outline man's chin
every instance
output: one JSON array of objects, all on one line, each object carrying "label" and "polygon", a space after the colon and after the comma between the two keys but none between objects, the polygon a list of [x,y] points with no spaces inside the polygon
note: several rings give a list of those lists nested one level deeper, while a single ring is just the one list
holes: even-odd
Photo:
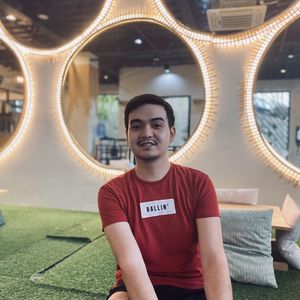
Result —
[{"label": "man's chin", "polygon": [[158,155],[148,153],[148,154],[141,155],[137,154],[135,156],[136,160],[147,162],[151,162],[156,160],[160,158],[160,156]]}]

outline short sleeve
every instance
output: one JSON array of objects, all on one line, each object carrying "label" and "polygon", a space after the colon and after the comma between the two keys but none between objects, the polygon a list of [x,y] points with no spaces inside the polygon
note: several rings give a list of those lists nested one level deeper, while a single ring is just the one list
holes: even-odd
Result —
[{"label": "short sleeve", "polygon": [[127,217],[123,206],[122,205],[121,201],[118,197],[113,191],[112,189],[106,186],[104,186],[99,189],[98,196],[98,206],[99,212],[102,222],[102,231],[106,226],[119,222],[124,222],[122,221],[128,222],[128,218]]},{"label": "short sleeve", "polygon": [[220,217],[219,205],[218,204],[216,192],[212,182],[208,176],[204,174],[202,174],[201,179],[199,175],[197,178],[196,191],[196,218],[219,217]]}]

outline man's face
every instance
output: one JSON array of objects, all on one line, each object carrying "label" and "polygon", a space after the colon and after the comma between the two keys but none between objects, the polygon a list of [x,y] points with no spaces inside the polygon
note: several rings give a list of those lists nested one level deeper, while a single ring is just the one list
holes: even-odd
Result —
[{"label": "man's face", "polygon": [[168,120],[165,109],[159,105],[147,104],[139,107],[130,113],[129,116],[128,128],[126,132],[129,145],[136,158],[142,160],[154,160],[164,156],[168,158],[168,146],[173,141],[175,134],[175,127],[169,128]]}]

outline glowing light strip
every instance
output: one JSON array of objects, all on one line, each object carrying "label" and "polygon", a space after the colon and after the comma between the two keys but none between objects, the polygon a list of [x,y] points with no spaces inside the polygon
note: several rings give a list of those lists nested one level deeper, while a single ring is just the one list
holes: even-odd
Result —
[{"label": "glowing light strip", "polygon": [[243,90],[244,96],[243,119],[246,133],[249,137],[249,140],[252,146],[265,161],[276,171],[296,184],[300,185],[300,169],[296,167],[284,159],[272,148],[259,131],[254,112],[253,103],[253,91],[257,72],[264,55],[271,44],[280,32],[284,28],[297,19],[300,15],[300,11],[295,11],[289,19],[283,19],[282,23],[276,21],[273,27],[269,32],[265,39],[257,48],[253,55],[249,60],[246,72],[247,76],[245,81]]},{"label": "glowing light strip", "polygon": [[190,29],[186,27],[181,25],[167,9],[163,0],[154,0],[159,12],[163,17],[165,21],[166,22],[172,27],[177,29],[177,33],[180,34],[187,36],[189,38],[197,40],[201,40],[203,42],[211,42],[212,40],[212,34],[208,33],[203,33],[196,31]]}]

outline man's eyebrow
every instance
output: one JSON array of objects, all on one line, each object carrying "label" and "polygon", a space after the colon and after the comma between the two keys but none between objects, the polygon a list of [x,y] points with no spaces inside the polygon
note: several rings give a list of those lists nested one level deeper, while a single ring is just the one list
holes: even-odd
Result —
[{"label": "man's eyebrow", "polygon": [[[150,119],[150,122],[160,121],[165,122],[165,120],[161,117],[158,117]],[[138,122],[142,122],[142,120],[140,119],[132,119],[131,121],[130,119],[130,124],[133,123]]]},{"label": "man's eyebrow", "polygon": [[130,119],[130,124],[136,122],[143,122],[139,119],[132,119],[131,121]]},{"label": "man's eyebrow", "polygon": [[161,117],[155,117],[157,118],[153,118],[149,121],[160,121],[165,122],[165,120]]}]

